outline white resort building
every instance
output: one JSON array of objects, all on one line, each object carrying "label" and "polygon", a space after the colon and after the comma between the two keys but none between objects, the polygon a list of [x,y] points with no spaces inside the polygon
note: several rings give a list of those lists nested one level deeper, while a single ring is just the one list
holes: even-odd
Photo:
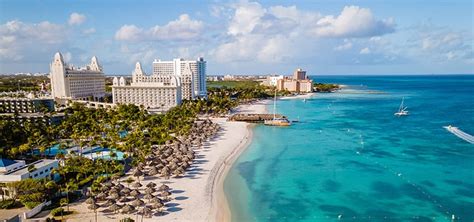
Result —
[{"label": "white resort building", "polygon": [[206,61],[201,57],[196,60],[185,60],[181,58],[170,61],[163,61],[158,59],[153,62],[153,76],[177,76],[181,80],[182,98],[184,100],[191,100],[191,99],[207,97],[206,80]]},{"label": "white resort building", "polygon": [[76,67],[66,64],[61,53],[57,52],[54,56],[54,58],[50,66],[50,74],[52,97],[56,99],[75,99],[84,100],[91,99],[97,101],[105,96],[105,77],[102,68],[99,63],[97,58],[95,56],[91,58],[91,63],[83,67]]},{"label": "white resort building", "polygon": [[142,105],[147,109],[152,110],[156,110],[161,112],[166,111],[175,106],[180,105],[182,96],[181,93],[181,85],[180,78],[174,75],[146,75],[138,61],[132,74],[132,82],[128,85],[124,77],[118,78],[114,76],[112,90],[114,104],[129,104]]}]

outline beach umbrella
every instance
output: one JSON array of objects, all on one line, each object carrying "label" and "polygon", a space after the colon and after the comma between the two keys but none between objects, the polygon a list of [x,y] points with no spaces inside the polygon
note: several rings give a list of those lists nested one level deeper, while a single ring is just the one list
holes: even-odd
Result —
[{"label": "beach umbrella", "polygon": [[118,187],[113,187],[109,190],[109,194],[112,193],[119,193],[120,190],[122,190]]},{"label": "beach umbrella", "polygon": [[136,207],[140,206],[144,204],[144,201],[140,200],[141,199],[137,199],[135,200],[131,203],[131,204]]},{"label": "beach umbrella", "polygon": [[152,200],[150,199],[154,198],[154,195],[153,195],[149,193],[145,195],[144,198],[148,200]]},{"label": "beach umbrella", "polygon": [[137,188],[141,187],[143,185],[139,182],[134,182],[136,183],[132,183],[132,187]]},{"label": "beach umbrella", "polygon": [[132,191],[128,188],[125,188],[121,190],[121,193],[124,194],[128,194]]},{"label": "beach umbrella", "polygon": [[160,198],[156,197],[152,198],[150,202],[153,203],[162,203],[163,202]]},{"label": "beach umbrella", "polygon": [[89,197],[85,202],[85,203],[90,204],[91,204],[95,203],[95,199],[93,197]]},{"label": "beach umbrella", "polygon": [[134,209],[134,207],[130,205],[126,204],[123,208],[122,206],[122,213],[127,214],[133,211]]},{"label": "beach umbrella", "polygon": [[151,217],[152,212],[150,207],[148,206],[143,207],[139,212],[141,212],[139,213],[147,217]]},{"label": "beach umbrella", "polygon": [[159,209],[165,206],[164,205],[164,204],[160,202],[155,202],[157,203],[153,203],[152,206],[154,209]]},{"label": "beach umbrella", "polygon": [[103,192],[105,192],[109,190],[110,188],[107,186],[103,186],[99,189]]},{"label": "beach umbrella", "polygon": [[154,167],[150,167],[152,168],[148,171],[148,175],[153,176],[158,174],[159,172],[158,168],[156,166],[152,166]]},{"label": "beach umbrella", "polygon": [[121,203],[126,202],[130,200],[126,197],[123,197],[119,199],[119,202],[123,202]]},{"label": "beach umbrella", "polygon": [[124,188],[125,186],[119,183],[117,185],[116,184],[114,188],[119,189],[120,190]]},{"label": "beach umbrella", "polygon": [[109,207],[116,203],[114,200],[108,199],[110,200],[108,200],[104,203],[102,207]]},{"label": "beach umbrella", "polygon": [[136,197],[141,194],[140,193],[138,190],[132,190],[130,193],[131,197],[132,196]]},{"label": "beach umbrella", "polygon": [[161,196],[167,199],[169,199],[166,197],[168,197],[173,194],[168,191],[162,191],[160,194]]},{"label": "beach umbrella", "polygon": [[100,206],[95,203],[91,204],[88,206],[88,209],[93,210],[95,210],[99,208]]},{"label": "beach umbrella", "polygon": [[108,196],[104,193],[103,192],[99,193],[96,197],[97,199],[101,200],[106,198]]},{"label": "beach umbrella", "polygon": [[167,184],[162,184],[159,188],[160,192],[161,191],[167,190],[166,191],[170,189],[169,186],[165,185]]},{"label": "beach umbrella", "polygon": [[145,193],[150,194],[155,192],[155,189],[151,187],[147,187],[145,190]]},{"label": "beach umbrella", "polygon": [[157,186],[156,183],[152,182],[151,182],[147,184],[146,187],[150,187],[153,188]]},{"label": "beach umbrella", "polygon": [[109,210],[114,212],[114,213],[122,208],[121,207],[121,206],[115,203],[111,205],[108,209]]}]

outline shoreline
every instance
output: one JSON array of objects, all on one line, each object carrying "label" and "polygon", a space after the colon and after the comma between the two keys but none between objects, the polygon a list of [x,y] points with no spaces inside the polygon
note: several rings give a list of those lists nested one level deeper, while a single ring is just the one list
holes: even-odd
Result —
[{"label": "shoreline", "polygon": [[[231,222],[232,214],[224,189],[224,182],[231,168],[240,155],[247,149],[252,141],[253,137],[253,129],[256,125],[251,123],[247,123],[246,130],[247,130],[244,142],[239,145],[232,150],[225,158],[224,162],[219,166],[217,174],[215,180],[213,181],[214,185],[213,186],[214,188],[212,193],[213,197],[212,202],[209,221],[224,222]],[[257,102],[253,104],[242,105],[238,107],[235,113],[267,113],[266,104],[267,106],[270,100],[263,100]],[[263,106],[263,108],[258,109],[257,105]]]},{"label": "shoreline", "polygon": [[237,147],[226,157],[224,161],[220,166],[217,173],[216,177],[214,179],[213,192],[211,193],[212,197],[212,201],[210,214],[211,216],[210,221],[223,222],[230,222],[232,214],[231,213],[229,203],[226,196],[224,189],[224,182],[230,170],[234,163],[238,158],[249,146],[252,141],[253,135],[253,124],[247,124],[247,132],[245,138],[245,142]]},{"label": "shoreline", "polygon": [[[173,200],[165,204],[165,213],[161,216],[154,216],[151,218],[143,218],[143,221],[231,221],[231,214],[224,190],[224,181],[227,176],[230,169],[236,160],[252,141],[254,124],[242,122],[228,122],[226,118],[211,118],[211,120],[220,125],[222,130],[217,133],[216,137],[206,142],[202,148],[196,150],[197,157],[191,167],[182,178],[176,178],[164,179],[160,177],[150,177],[140,181],[143,185],[141,193],[148,183],[153,182],[157,184],[165,183],[170,185]],[[69,205],[70,209],[77,212],[64,218],[69,221],[75,221],[80,222],[86,220],[94,220],[95,216],[94,212],[88,209],[84,199]],[[269,101],[263,100],[250,104],[246,104],[238,106],[234,113],[266,113],[266,106]],[[128,217],[134,219],[140,217],[136,212],[129,214],[115,214],[101,209],[97,211],[97,217],[99,221],[116,221]],[[126,179],[131,176],[132,172],[128,172],[125,176],[120,179],[124,184]],[[46,219],[47,215],[41,214],[36,219]]]},{"label": "shoreline", "polygon": [[314,96],[315,95],[317,94],[313,92],[311,92],[309,93],[297,95],[287,96],[283,96],[277,99],[283,100],[300,99],[308,99]]}]

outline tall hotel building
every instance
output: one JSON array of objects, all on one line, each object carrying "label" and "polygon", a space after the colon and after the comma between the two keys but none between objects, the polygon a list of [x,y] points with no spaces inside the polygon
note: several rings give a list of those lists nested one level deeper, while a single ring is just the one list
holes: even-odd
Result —
[{"label": "tall hotel building", "polygon": [[128,85],[123,77],[113,79],[112,91],[114,104],[129,104],[142,105],[147,109],[161,111],[161,112],[169,110],[171,108],[180,104],[182,97],[182,85],[178,76],[172,75],[146,75],[142,69],[141,65],[138,61],[132,74],[132,82]]},{"label": "tall hotel building", "polygon": [[90,64],[83,67],[76,67],[66,64],[61,53],[57,52],[54,56],[53,62],[50,65],[50,76],[52,92],[52,97],[56,99],[77,99],[84,100],[91,98],[96,101],[99,100],[105,96],[105,76],[96,56],[92,57]]},{"label": "tall hotel building", "polygon": [[191,100],[191,99],[207,97],[206,80],[206,61],[201,57],[196,60],[173,59],[172,61],[167,61],[155,60],[153,63],[153,76],[177,76],[181,80],[182,98],[184,100]]},{"label": "tall hotel building", "polygon": [[313,90],[313,81],[308,78],[305,71],[300,68],[299,68],[294,71],[293,76],[292,78],[282,78],[277,80],[277,90],[281,91],[282,90],[287,90],[291,92],[303,93],[312,92]]}]

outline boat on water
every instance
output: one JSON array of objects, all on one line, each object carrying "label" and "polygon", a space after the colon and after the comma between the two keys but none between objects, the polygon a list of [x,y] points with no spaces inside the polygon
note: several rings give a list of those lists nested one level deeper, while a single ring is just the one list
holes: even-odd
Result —
[{"label": "boat on water", "polygon": [[264,123],[264,125],[273,126],[290,126],[291,124],[291,122],[286,118],[276,118],[276,89],[275,92],[274,101],[273,114],[273,118],[269,120],[265,120]]},{"label": "boat on water", "polygon": [[408,111],[406,110],[407,108],[408,107],[404,106],[404,99],[403,97],[399,108],[399,110],[395,113],[393,114],[396,116],[406,116],[408,115]]}]

